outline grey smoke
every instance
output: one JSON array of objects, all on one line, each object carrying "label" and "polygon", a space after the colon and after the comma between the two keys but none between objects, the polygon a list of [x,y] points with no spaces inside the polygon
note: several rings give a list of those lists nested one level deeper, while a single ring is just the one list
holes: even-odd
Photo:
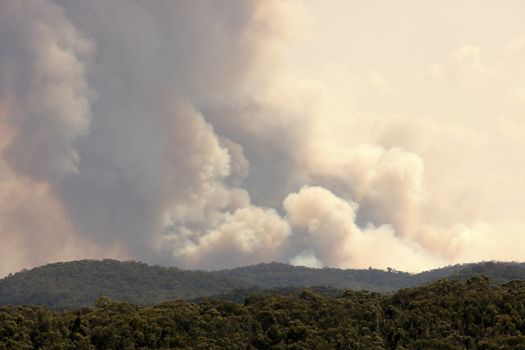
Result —
[{"label": "grey smoke", "polygon": [[[434,208],[425,183],[426,165],[421,154],[407,142],[416,121],[396,124],[382,121],[380,130],[348,130],[348,142],[341,144],[321,134],[328,117],[322,108],[324,90],[320,84],[294,77],[284,65],[284,53],[300,9],[300,2],[275,0],[158,0],[5,0],[0,3],[0,150],[0,178],[4,182],[0,196],[0,237],[5,244],[0,252],[19,251],[10,268],[33,265],[47,261],[84,257],[115,256],[188,267],[214,269],[274,260],[315,266],[366,267],[371,265],[415,270],[455,260],[470,244],[482,246],[487,240],[479,226],[461,222],[465,213],[447,224],[428,222],[426,212]],[[372,135],[369,142],[358,142],[360,134]],[[33,247],[30,242],[46,242]]]}]

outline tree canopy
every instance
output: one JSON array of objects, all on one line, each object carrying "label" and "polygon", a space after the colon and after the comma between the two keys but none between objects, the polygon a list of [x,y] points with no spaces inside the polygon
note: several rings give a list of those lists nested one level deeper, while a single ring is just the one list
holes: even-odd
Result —
[{"label": "tree canopy", "polygon": [[52,311],[42,306],[8,306],[0,308],[0,349],[269,349],[512,349],[525,349],[525,282],[517,281],[499,285],[490,284],[487,277],[473,277],[466,281],[454,280],[440,280],[430,285],[401,290],[394,294],[381,294],[372,292],[348,290],[339,296],[327,296],[308,289],[292,295],[268,295],[247,297],[243,304],[214,299],[205,299],[198,303],[179,300],[152,306],[139,306],[102,297],[98,299],[94,307],[63,311]]}]

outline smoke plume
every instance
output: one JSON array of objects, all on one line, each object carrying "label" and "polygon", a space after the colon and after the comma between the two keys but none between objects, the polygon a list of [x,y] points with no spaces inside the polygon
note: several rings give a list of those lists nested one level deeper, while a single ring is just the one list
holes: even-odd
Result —
[{"label": "smoke plume", "polygon": [[[522,164],[524,123],[509,112],[495,128],[489,123],[470,128],[472,120],[466,117],[460,123],[424,116],[422,102],[374,69],[363,72],[376,99],[406,98],[411,108],[406,114],[369,111],[342,113],[331,105],[334,98],[325,82],[293,72],[286,55],[306,23],[304,2],[290,0],[114,1],[102,0],[2,0],[0,6],[0,274],[51,261],[91,257],[113,257],[194,268],[219,269],[273,260],[311,266],[394,268],[415,271],[455,262],[482,259],[523,259],[523,243],[512,244],[523,226],[516,220],[524,207],[525,185],[517,180],[523,172]],[[524,113],[520,87],[508,83],[512,76],[501,65],[484,63],[482,50],[472,45],[459,48],[441,63],[432,63],[417,75],[431,97],[439,85],[449,83],[467,90],[477,85],[482,91],[467,96],[475,100],[495,82],[512,86],[513,106]],[[509,62],[517,62],[523,37],[510,42],[504,51]],[[519,202],[502,211],[493,204],[504,200]],[[492,155],[488,164],[478,152]],[[507,152],[506,161],[497,156]],[[459,181],[465,175],[473,181]]]}]

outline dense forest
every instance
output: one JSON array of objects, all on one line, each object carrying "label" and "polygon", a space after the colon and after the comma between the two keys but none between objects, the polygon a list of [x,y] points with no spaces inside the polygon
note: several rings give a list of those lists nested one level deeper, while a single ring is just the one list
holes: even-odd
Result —
[{"label": "dense forest", "polygon": [[273,294],[294,293],[301,288],[318,286],[317,291],[323,294],[334,296],[346,289],[391,293],[400,289],[418,286],[442,278],[465,280],[473,276],[486,275],[498,285],[512,280],[525,280],[525,264],[489,262],[474,264],[457,265],[415,274],[392,270],[364,269],[360,270],[331,268],[315,269],[304,267],[297,267],[278,263],[262,264],[214,272],[198,271],[186,271],[171,267],[151,266],[137,262],[121,262],[113,260],[84,260],[71,262],[50,264],[27,271],[20,272],[0,280],[0,305],[46,305],[54,309],[75,308],[94,305],[95,300],[104,295],[113,300],[145,305],[151,305],[174,299],[190,300],[214,295],[222,299],[239,301],[251,294]]},{"label": "dense forest", "polygon": [[241,281],[233,280],[201,271],[186,271],[171,267],[149,266],[143,263],[133,262],[121,262],[114,260],[96,261],[92,259],[72,262],[50,264],[27,271],[23,271],[0,280],[0,305],[22,305],[26,304],[45,305],[55,308],[70,308],[86,306],[91,306],[97,298],[104,296],[117,300],[141,304],[154,304],[179,298],[188,299],[226,292],[232,289],[246,287]]},{"label": "dense forest", "polygon": [[490,284],[487,277],[474,277],[467,280],[440,280],[429,285],[400,290],[394,294],[382,294],[364,291],[347,291],[337,296],[330,296],[305,289],[295,294],[254,296],[246,298],[242,304],[216,299],[203,299],[199,303],[179,300],[152,306],[139,306],[123,302],[116,302],[104,297],[98,299],[94,307],[63,311],[51,311],[45,306],[5,306],[0,308],[0,349],[254,349],[500,349],[525,349],[525,281],[515,281],[500,285]]}]

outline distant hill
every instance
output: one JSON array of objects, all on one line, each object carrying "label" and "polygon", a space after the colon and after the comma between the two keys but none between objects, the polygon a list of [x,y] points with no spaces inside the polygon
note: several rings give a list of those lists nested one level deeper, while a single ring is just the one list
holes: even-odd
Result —
[{"label": "distant hill", "polygon": [[244,281],[249,284],[257,285],[266,288],[300,287],[323,286],[328,286],[342,289],[367,290],[386,292],[395,290],[409,286],[409,282],[413,275],[405,272],[392,271],[387,271],[375,269],[347,269],[327,268],[317,269],[298,266],[293,266],[280,263],[271,263],[267,264],[261,264],[215,272],[216,275],[226,278],[231,278]]},{"label": "distant hill", "polygon": [[408,288],[432,282],[442,278],[465,280],[473,276],[483,275],[488,277],[495,283],[501,284],[513,280],[525,280],[525,264],[510,262],[480,262],[482,263],[460,264],[414,274],[394,270],[364,269],[346,269],[328,268],[316,269],[277,263],[261,264],[220,271],[214,273],[225,278],[240,280],[248,284],[269,288],[327,286],[342,289],[365,290],[380,292],[393,292],[403,288]]},{"label": "distant hill", "polygon": [[391,270],[387,271],[375,269],[342,269],[330,268],[316,269],[304,267],[297,267],[279,263],[261,264],[227,270],[210,272],[202,271],[187,271],[172,267],[150,266],[144,263],[134,262],[121,262],[113,260],[83,260],[71,262],[50,264],[30,270],[25,270],[0,280],[0,305],[19,305],[28,304],[45,305],[55,308],[75,308],[92,305],[99,296],[106,296],[114,300],[126,301],[137,304],[154,304],[173,299],[195,299],[211,296],[238,301],[251,294],[286,294],[296,292],[299,287],[316,287],[318,291],[333,295],[337,294],[337,290],[366,290],[387,293],[428,283],[443,278],[465,280],[473,276],[485,275],[495,283],[501,284],[513,280],[525,280],[525,263],[486,262],[473,264],[455,265],[415,274]]},{"label": "distant hill", "polygon": [[221,293],[237,288],[247,287],[247,284],[203,271],[186,271],[172,267],[150,266],[144,263],[134,262],[121,262],[114,260],[83,260],[70,262],[50,264],[26,271],[20,272],[0,280],[0,305],[12,304],[16,305],[27,304],[46,305],[56,308],[73,308],[91,305],[101,296],[106,296],[114,300],[125,301],[138,304],[152,304],[175,299],[189,299]]}]

